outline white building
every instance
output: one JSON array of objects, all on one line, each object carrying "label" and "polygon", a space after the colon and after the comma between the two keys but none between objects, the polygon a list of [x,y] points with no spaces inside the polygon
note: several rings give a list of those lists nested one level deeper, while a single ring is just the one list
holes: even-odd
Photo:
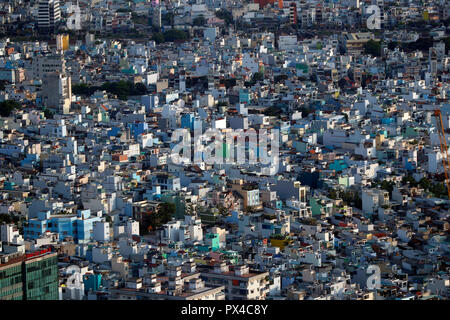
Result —
[{"label": "white building", "polygon": [[139,222],[135,221],[130,219],[130,220],[127,221],[125,227],[126,235],[127,233],[128,237],[132,237],[134,235],[140,236],[139,229]]},{"label": "white building", "polygon": [[278,45],[279,50],[284,50],[288,51],[297,49],[298,45],[297,40],[297,36],[293,35],[289,35],[287,36],[279,36]]},{"label": "white building", "polygon": [[23,238],[19,233],[19,231],[14,224],[2,224],[4,225],[0,225],[0,241],[5,242],[16,244],[23,244]]},{"label": "white building", "polygon": [[97,221],[99,222],[94,222],[93,231],[93,239],[97,241],[105,242],[110,241],[110,235],[111,237],[110,230],[110,226],[109,222],[103,221]]},{"label": "white building", "polygon": [[60,21],[61,17],[60,7],[59,0],[40,0],[38,10],[38,25],[40,29],[50,30],[57,26]]},{"label": "white building", "polygon": [[362,209],[364,213],[373,214],[377,212],[378,211],[378,207],[380,207],[389,203],[389,194],[387,191],[381,190],[363,190],[362,193]]}]

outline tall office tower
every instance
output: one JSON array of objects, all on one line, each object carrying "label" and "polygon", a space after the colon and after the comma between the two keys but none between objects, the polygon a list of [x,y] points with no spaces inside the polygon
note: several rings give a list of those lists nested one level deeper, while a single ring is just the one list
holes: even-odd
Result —
[{"label": "tall office tower", "polygon": [[38,25],[39,29],[43,32],[53,32],[60,22],[61,16],[59,0],[40,0],[38,10]]},{"label": "tall office tower", "polygon": [[32,253],[24,254],[19,252],[12,254],[0,255],[0,300],[59,300],[58,279],[58,267],[57,254],[50,252],[46,249]]}]

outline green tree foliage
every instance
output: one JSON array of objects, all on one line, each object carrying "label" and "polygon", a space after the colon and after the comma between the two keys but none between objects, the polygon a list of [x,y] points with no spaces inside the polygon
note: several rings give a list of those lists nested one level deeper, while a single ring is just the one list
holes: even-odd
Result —
[{"label": "green tree foliage", "polygon": [[[428,51],[429,48],[433,46],[434,39],[430,38],[419,38],[417,41],[413,42],[397,42],[393,41],[388,43],[388,48],[389,50],[393,50],[397,47],[398,47],[403,51],[409,52],[418,50],[423,51]],[[444,42],[446,45],[446,49],[447,51],[450,46],[450,37],[448,38],[444,38]]]},{"label": "green tree foliage", "polygon": [[174,24],[174,14],[170,12],[167,13],[162,15],[161,17],[161,21],[163,25],[168,25],[173,26]]},{"label": "green tree foliage", "polygon": [[429,179],[428,179],[424,177],[425,178],[422,178],[419,182],[420,187],[421,187],[426,190],[428,190],[431,186],[432,185]]},{"label": "green tree foliage", "polygon": [[124,13],[128,12],[132,12],[133,11],[129,8],[120,8],[115,11],[117,12]]},{"label": "green tree foliage", "polygon": [[190,35],[186,32],[182,30],[172,29],[169,30],[164,32],[165,33],[158,32],[153,34],[152,36],[152,40],[153,40],[157,43],[172,42],[180,40],[188,40]]},{"label": "green tree foliage", "polygon": [[314,113],[315,111],[313,107],[309,106],[302,106],[299,111],[302,113],[302,117],[307,117],[310,113]]},{"label": "green tree foliage", "polygon": [[252,85],[260,81],[263,81],[264,79],[264,74],[261,72],[257,72],[252,76],[251,85]]},{"label": "green tree foliage", "polygon": [[328,194],[328,198],[335,200],[338,199],[338,193],[336,189],[329,189]]},{"label": "green tree foliage", "polygon": [[365,53],[367,54],[371,54],[371,55],[379,57],[381,54],[381,43],[377,41],[371,40],[370,40],[364,45]]},{"label": "green tree foliage", "polygon": [[222,216],[227,216],[229,214],[229,210],[225,207],[223,205],[219,204],[218,207],[219,214]]},{"label": "green tree foliage", "polygon": [[147,90],[146,86],[141,83],[134,84],[133,82],[121,80],[117,82],[107,82],[99,86],[90,86],[86,84],[80,84],[72,86],[72,93],[80,95],[92,95],[95,91],[100,90],[104,90],[109,93],[117,95],[119,99],[125,100],[128,99],[128,96],[138,95],[142,95],[146,94]]},{"label": "green tree foliage", "polygon": [[399,43],[395,41],[390,42],[388,44],[388,48],[389,50],[393,50],[400,45],[399,44]]},{"label": "green tree foliage", "polygon": [[[450,49],[450,37],[447,37],[443,39],[443,40],[445,44],[445,52],[448,52]],[[446,20],[449,21],[450,21],[450,19]]]},{"label": "green tree foliage", "polygon": [[206,22],[206,20],[204,16],[202,15],[200,15],[193,20],[193,25],[196,26],[204,26]]},{"label": "green tree foliage", "polygon": [[392,192],[395,185],[396,184],[392,181],[388,181],[384,180],[385,181],[382,181],[380,185],[381,189],[388,191],[390,196],[392,196]]},{"label": "green tree foliage", "polygon": [[44,111],[44,115],[46,119],[53,119],[54,115],[49,109],[45,109]]},{"label": "green tree foliage", "polygon": [[410,183],[408,184],[412,187],[416,187],[418,184],[418,183],[414,178],[412,175],[409,175],[402,178],[402,183],[405,184]]},{"label": "green tree foliage", "polygon": [[215,15],[220,19],[224,20],[227,26],[233,23],[234,22],[232,14],[230,11],[223,9],[219,9],[221,10],[216,11]]},{"label": "green tree foliage", "polygon": [[101,87],[93,86],[89,86],[88,84],[84,83],[79,83],[81,84],[76,84],[72,86],[72,90],[73,94],[78,95],[92,95],[95,91],[99,89]]},{"label": "green tree foliage", "polygon": [[117,95],[120,99],[125,100],[131,95],[144,95],[147,91],[146,86],[141,83],[135,84],[130,81],[124,81],[122,80],[117,82],[110,82],[104,83],[101,87],[101,89],[113,94]]},{"label": "green tree foliage", "polygon": [[284,74],[280,74],[282,75],[278,75],[274,77],[274,82],[277,83],[282,83],[289,78],[288,77],[288,76]]},{"label": "green tree foliage", "polygon": [[448,197],[448,193],[444,184],[442,183],[437,183],[430,186],[429,190],[435,197],[440,198]]},{"label": "green tree foliage", "polygon": [[17,102],[13,100],[6,100],[2,102],[0,102],[0,116],[4,117],[8,117],[14,109],[16,109],[20,107],[20,104]]},{"label": "green tree foliage", "polygon": [[225,85],[226,89],[232,88],[232,87],[236,86],[236,79],[234,78],[230,78],[221,80],[220,79],[220,83]]},{"label": "green tree foliage", "polygon": [[143,220],[141,226],[141,230],[144,234],[150,231],[155,230],[159,228],[164,224],[170,221],[172,217],[175,212],[175,204],[166,202],[163,202],[159,207],[158,212],[151,212],[143,216]]},{"label": "green tree foliage", "polygon": [[12,215],[6,214],[0,214],[0,224],[6,223],[4,224],[9,224],[13,222],[13,220],[11,216]]},{"label": "green tree foliage", "polygon": [[362,208],[362,200],[358,193],[358,192],[350,190],[342,191],[338,193],[335,189],[330,189],[328,195],[329,198],[334,200],[338,199],[342,199],[342,200],[345,204],[354,206],[359,209],[361,210]]},{"label": "green tree foliage", "polygon": [[264,110],[264,114],[267,116],[274,116],[279,117],[281,115],[282,111],[280,108],[273,106],[271,106]]},{"label": "green tree foliage", "polygon": [[163,33],[159,32],[152,34],[152,40],[159,44],[160,43],[166,42],[165,41],[165,39]]},{"label": "green tree foliage", "polygon": [[148,25],[150,25],[150,20],[148,16],[144,15],[139,15],[133,12],[132,15],[132,21],[137,24]]},{"label": "green tree foliage", "polygon": [[167,30],[169,31],[164,32],[164,36],[165,42],[172,42],[178,40],[185,40],[189,39],[189,37],[188,33],[182,30],[173,29]]},{"label": "green tree foliage", "polygon": [[[445,183],[432,183],[428,178],[424,177],[419,182],[414,184],[414,186],[419,186],[425,190],[426,190],[432,193],[434,197],[441,198],[448,197],[448,193],[444,184]],[[409,181],[412,179],[408,177],[404,180]]]}]

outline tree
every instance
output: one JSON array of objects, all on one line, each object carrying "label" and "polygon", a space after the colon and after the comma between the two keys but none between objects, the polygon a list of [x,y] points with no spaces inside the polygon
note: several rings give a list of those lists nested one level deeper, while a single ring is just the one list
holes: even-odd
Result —
[{"label": "tree", "polygon": [[393,50],[397,47],[399,46],[398,42],[394,41],[388,43],[388,48],[389,50]]},{"label": "tree", "polygon": [[45,109],[44,111],[44,115],[46,119],[53,119],[54,115],[49,109]]},{"label": "tree", "polygon": [[409,183],[411,187],[415,187],[419,184],[417,182],[412,175],[409,175],[402,178],[402,183],[405,184]]},{"label": "tree", "polygon": [[222,216],[227,216],[229,212],[229,210],[221,204],[219,204],[218,207],[219,214]]},{"label": "tree", "polygon": [[13,220],[11,216],[12,215],[6,214],[0,214],[0,224],[6,223],[4,224],[9,224],[13,222]]},{"label": "tree", "polygon": [[131,12],[133,11],[129,8],[120,8],[115,11],[117,12],[125,13],[127,12]]},{"label": "tree", "polygon": [[[443,40],[445,44],[445,52],[448,52],[450,49],[450,37],[447,37],[443,39]],[[447,19],[447,22],[450,21],[450,19]],[[448,26],[448,23],[447,24]]]},{"label": "tree", "polygon": [[175,29],[171,29],[162,33],[161,32],[153,33],[152,38],[152,40],[153,40],[157,43],[171,42],[179,40],[185,40],[189,39],[189,34],[186,32],[182,30]]},{"label": "tree", "polygon": [[202,15],[200,15],[193,20],[193,25],[196,26],[204,26],[206,22],[206,20],[204,16]]},{"label": "tree", "polygon": [[437,183],[430,186],[430,192],[433,193],[434,196],[438,198],[443,198],[447,196],[448,196],[446,188],[443,183]]},{"label": "tree", "polygon": [[219,9],[221,10],[216,11],[215,15],[220,19],[224,20],[227,26],[233,23],[234,22],[233,17],[231,12],[224,9]]},{"label": "tree", "polygon": [[91,95],[97,90],[98,90],[98,87],[93,86],[89,86],[89,85],[85,83],[81,83],[72,86],[72,90],[73,94],[78,95],[86,95],[90,96]]},{"label": "tree", "polygon": [[383,180],[380,185],[381,189],[383,189],[389,192],[389,195],[392,196],[392,194],[393,188],[395,184],[393,181],[389,181]]},{"label": "tree", "polygon": [[338,193],[336,189],[330,189],[329,192],[328,196],[329,198],[334,200],[338,199]]},{"label": "tree", "polygon": [[431,183],[430,180],[425,177],[423,178],[419,181],[419,185],[425,190],[427,190],[431,187]]},{"label": "tree", "polygon": [[160,43],[161,43],[165,42],[165,39],[163,33],[159,32],[155,33],[153,33],[152,38],[152,40],[159,44]]},{"label": "tree", "polygon": [[379,41],[369,40],[369,41],[365,43],[364,47],[365,51],[366,54],[370,54],[377,57],[381,56],[381,44]]},{"label": "tree", "polygon": [[314,113],[314,108],[310,106],[302,106],[300,109],[301,114],[302,112],[302,117],[307,117],[310,113]]},{"label": "tree", "polygon": [[264,74],[261,72],[257,72],[253,74],[251,83],[254,84],[260,81],[264,80]]},{"label": "tree", "polygon": [[144,213],[141,229],[144,234],[151,230],[155,230],[159,228],[164,224],[170,221],[172,217],[175,212],[175,204],[166,202],[164,202],[159,205],[158,211],[154,212],[149,212],[145,214]]},{"label": "tree", "polygon": [[164,37],[164,41],[167,42],[172,42],[178,40],[185,40],[189,39],[189,37],[188,33],[182,30],[172,29],[171,29],[163,33]]},{"label": "tree", "polygon": [[0,102],[0,116],[4,117],[8,117],[14,109],[16,109],[20,107],[20,104],[17,102],[13,100],[6,100],[2,102]]},{"label": "tree", "polygon": [[273,106],[271,106],[264,110],[264,114],[267,116],[273,116],[280,117],[282,110],[280,108]]},{"label": "tree", "polygon": [[174,24],[174,14],[170,12],[167,13],[161,16],[161,21],[163,24],[164,25],[168,25],[173,26]]},{"label": "tree", "polygon": [[282,74],[280,75],[276,75],[274,78],[274,83],[279,83],[283,82],[288,79],[288,76],[286,74]]}]

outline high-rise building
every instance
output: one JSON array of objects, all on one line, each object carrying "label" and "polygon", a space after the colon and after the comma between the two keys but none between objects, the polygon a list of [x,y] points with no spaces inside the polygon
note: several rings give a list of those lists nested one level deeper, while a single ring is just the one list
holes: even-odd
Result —
[{"label": "high-rise building", "polygon": [[50,54],[37,57],[33,62],[33,73],[34,79],[42,80],[42,90],[41,94],[42,102],[44,106],[62,111],[65,114],[70,112],[70,107],[72,94],[71,85],[71,78],[66,71],[65,58],[59,54]]},{"label": "high-rise building", "polygon": [[152,23],[153,26],[157,28],[161,28],[162,24],[161,11],[161,7],[159,6],[153,8]]},{"label": "high-rise building", "polygon": [[0,255],[0,300],[59,300],[58,283],[58,277],[57,254],[50,252],[47,248],[33,253],[23,254],[18,253],[5,255]]},{"label": "high-rise building", "polygon": [[61,14],[60,9],[59,0],[40,0],[38,10],[38,26],[41,31],[46,32],[51,32],[55,30],[59,23],[61,18]]},{"label": "high-rise building", "polygon": [[42,79],[46,73],[52,73],[56,72],[61,73],[66,73],[66,67],[65,60],[62,54],[47,54],[45,55],[39,56],[33,59],[32,66],[33,74],[33,78],[37,80],[42,80]]},{"label": "high-rise building", "polygon": [[39,254],[39,251],[36,256],[27,257],[22,264],[22,275],[25,300],[59,300],[58,279],[58,262],[56,253],[48,253]]},{"label": "high-rise building", "polygon": [[0,300],[24,300],[22,266],[24,256],[14,257],[11,255],[8,257],[0,257]]},{"label": "high-rise building", "polygon": [[297,18],[297,6],[295,2],[291,2],[289,6],[289,13],[290,23],[296,25],[298,21]]},{"label": "high-rise building", "polygon": [[71,85],[71,80],[70,76],[63,74],[55,72],[56,73],[49,73],[45,74],[43,78],[42,91],[42,101],[45,106],[51,108],[56,109],[64,114],[68,114],[70,111],[70,107],[72,94]]}]

